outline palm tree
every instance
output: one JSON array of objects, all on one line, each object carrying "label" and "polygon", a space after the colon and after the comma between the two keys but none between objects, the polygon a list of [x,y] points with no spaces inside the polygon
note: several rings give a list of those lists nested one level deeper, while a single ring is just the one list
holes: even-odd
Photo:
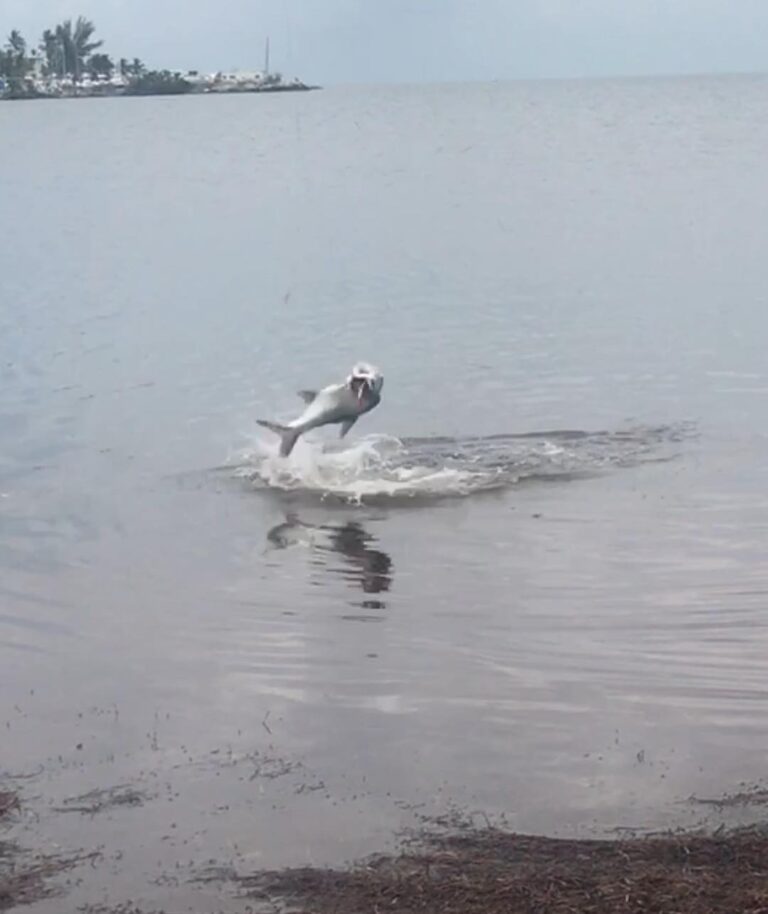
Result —
[{"label": "palm tree", "polygon": [[56,40],[60,57],[62,74],[65,73],[69,74],[75,72],[75,60],[71,20],[68,20],[63,23],[56,26],[55,33]]},{"label": "palm tree", "polygon": [[119,62],[118,68],[121,75],[127,79],[138,79],[147,72],[146,66],[139,58],[135,58],[130,62],[123,57]]},{"label": "palm tree", "polygon": [[20,78],[26,75],[28,68],[28,61],[26,57],[26,41],[18,30],[13,30],[10,34],[7,41],[2,68],[5,76]]},{"label": "palm tree", "polygon": [[10,34],[8,40],[8,47],[18,55],[22,57],[25,56],[26,50],[26,42],[25,40],[19,31],[14,29]]},{"label": "palm tree", "polygon": [[47,73],[51,73],[55,68],[56,39],[54,34],[50,29],[46,29],[42,35],[38,46],[45,59],[45,65]]},{"label": "palm tree", "polygon": [[46,29],[43,34],[40,42],[39,47],[45,58],[45,68],[48,75],[52,75],[58,72],[62,72],[64,63],[62,53],[62,45],[56,33],[50,29]]},{"label": "palm tree", "polygon": [[71,19],[66,20],[56,27],[56,36],[61,46],[64,57],[64,68],[67,73],[73,74],[77,81],[87,58],[102,45],[103,41],[91,41],[96,25],[80,15],[73,26]]},{"label": "palm tree", "polygon": [[112,59],[106,54],[94,54],[88,59],[87,64],[89,71],[93,77],[102,75],[111,78],[115,68]]},{"label": "palm tree", "polygon": [[91,40],[95,30],[95,26],[93,22],[81,16],[79,16],[76,22],[73,37],[74,44],[78,60],[82,62],[96,50],[103,45],[103,41],[93,41]]}]

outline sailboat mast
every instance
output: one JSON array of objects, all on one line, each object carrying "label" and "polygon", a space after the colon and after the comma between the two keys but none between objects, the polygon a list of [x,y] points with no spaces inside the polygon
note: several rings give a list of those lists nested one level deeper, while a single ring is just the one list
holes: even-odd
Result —
[{"label": "sailboat mast", "polygon": [[265,64],[264,71],[265,75],[269,75],[270,55],[270,44],[269,37],[266,38],[265,53]]}]

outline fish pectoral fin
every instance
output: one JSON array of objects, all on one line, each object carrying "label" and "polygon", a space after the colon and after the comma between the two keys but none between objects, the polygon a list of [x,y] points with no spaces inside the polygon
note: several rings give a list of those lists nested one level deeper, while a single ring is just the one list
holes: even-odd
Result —
[{"label": "fish pectoral fin", "polygon": [[357,421],[357,417],[355,417],[350,419],[344,420],[341,425],[340,434],[340,438],[344,438],[349,431],[355,423]]},{"label": "fish pectoral fin", "polygon": [[317,398],[318,392],[314,390],[298,390],[298,395],[305,403],[310,404]]}]

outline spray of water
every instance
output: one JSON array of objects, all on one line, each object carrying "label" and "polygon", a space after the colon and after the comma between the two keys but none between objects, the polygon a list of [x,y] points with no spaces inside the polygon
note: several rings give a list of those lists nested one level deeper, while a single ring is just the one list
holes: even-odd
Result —
[{"label": "spray of water", "polygon": [[489,437],[402,439],[384,435],[372,435],[331,447],[301,438],[289,459],[278,457],[275,439],[256,439],[237,455],[233,472],[257,488],[303,493],[355,503],[385,500],[456,498],[503,488],[529,480],[563,480],[598,473],[607,468],[669,458],[674,446],[690,434],[680,427],[641,427],[611,432],[552,431],[538,434],[496,435]]},{"label": "spray of water", "polygon": [[306,440],[300,440],[289,459],[279,457],[272,442],[257,441],[240,456],[237,474],[247,478],[257,486],[286,491],[305,491],[356,502],[378,498],[461,496],[500,483],[497,473],[457,466],[420,464],[409,461],[407,449],[399,439],[387,436],[375,435],[360,439],[343,449],[325,449]]}]

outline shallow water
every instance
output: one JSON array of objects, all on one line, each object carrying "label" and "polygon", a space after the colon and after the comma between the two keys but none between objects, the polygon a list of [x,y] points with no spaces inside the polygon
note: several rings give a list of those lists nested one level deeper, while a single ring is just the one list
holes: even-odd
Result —
[{"label": "shallow water", "polygon": [[[71,902],[122,901],[216,909],[219,888],[187,880],[206,866],[333,862],[387,846],[399,829],[448,811],[504,817],[513,828],[555,835],[692,824],[710,814],[688,798],[721,796],[764,777],[768,571],[766,300],[765,78],[334,90],[282,98],[243,97],[46,102],[0,106],[0,129],[15,140],[0,149],[0,430],[0,721],[5,725],[0,770],[20,775],[30,815],[20,824],[30,845],[104,848],[104,865],[84,872]],[[341,378],[358,358],[372,359],[386,375],[382,403],[342,442],[328,429],[308,435],[285,464],[254,418],[291,418],[302,406],[294,391]],[[120,784],[140,792],[141,803],[62,813],[72,798]]]}]

